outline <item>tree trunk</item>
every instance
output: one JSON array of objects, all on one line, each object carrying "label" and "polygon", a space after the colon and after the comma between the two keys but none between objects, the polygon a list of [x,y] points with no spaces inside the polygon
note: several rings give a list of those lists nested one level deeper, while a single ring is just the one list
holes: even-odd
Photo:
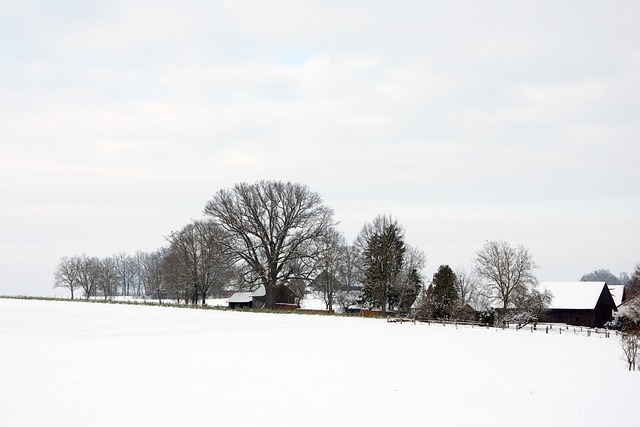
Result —
[{"label": "tree trunk", "polygon": [[272,310],[275,310],[276,306],[276,288],[275,284],[271,283],[268,283],[265,287],[265,293],[266,291],[265,300],[265,308]]}]

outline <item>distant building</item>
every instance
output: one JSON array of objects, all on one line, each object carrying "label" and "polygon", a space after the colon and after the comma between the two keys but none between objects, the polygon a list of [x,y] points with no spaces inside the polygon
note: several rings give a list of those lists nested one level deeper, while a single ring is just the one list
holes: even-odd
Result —
[{"label": "distant building", "polygon": [[242,292],[235,292],[227,301],[230,308],[234,309],[241,308],[264,308],[264,299],[267,294],[263,285],[257,287],[254,291]]},{"label": "distant building", "polygon": [[[266,291],[264,285],[260,285],[252,291],[246,292],[236,292],[227,301],[230,308],[234,309],[239,308],[249,308],[260,309],[266,307]],[[276,308],[288,310],[295,309],[299,307],[300,298],[287,285],[278,285],[276,288]]]},{"label": "distant building", "polygon": [[540,289],[551,291],[553,297],[550,306],[541,321],[553,323],[563,323],[576,326],[601,327],[607,322],[613,319],[613,315],[617,308],[617,304],[605,282],[543,282]]},{"label": "distant building", "polygon": [[457,311],[456,316],[457,320],[470,322],[474,322],[478,320],[478,314],[477,310],[472,307],[468,302]]},{"label": "distant building", "polygon": [[625,301],[624,294],[624,290],[625,286],[623,285],[607,285],[617,307],[618,307]]}]

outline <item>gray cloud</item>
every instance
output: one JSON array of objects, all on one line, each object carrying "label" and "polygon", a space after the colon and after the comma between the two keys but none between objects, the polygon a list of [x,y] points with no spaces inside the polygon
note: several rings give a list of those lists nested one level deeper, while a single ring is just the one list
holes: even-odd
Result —
[{"label": "gray cloud", "polygon": [[[200,214],[203,204],[217,189],[262,178],[301,181],[320,193],[334,210],[348,236],[353,238],[364,222],[381,212],[396,214],[407,230],[408,241],[427,250],[430,271],[441,263],[466,264],[486,239],[507,239],[530,246],[542,267],[543,279],[571,280],[593,269],[630,270],[638,259],[639,174],[635,162],[639,155],[640,35],[635,18],[640,7],[634,2],[527,3],[467,2],[429,4],[422,2],[276,2],[91,2],[55,2],[8,2],[0,22],[0,184],[4,201],[0,214],[3,239],[0,250],[7,281],[0,285],[0,294],[25,289],[45,294],[51,285],[52,267],[60,256],[85,252],[106,255],[123,250],[150,249],[163,244],[163,236]],[[25,279],[19,266],[35,264],[38,274]]]}]

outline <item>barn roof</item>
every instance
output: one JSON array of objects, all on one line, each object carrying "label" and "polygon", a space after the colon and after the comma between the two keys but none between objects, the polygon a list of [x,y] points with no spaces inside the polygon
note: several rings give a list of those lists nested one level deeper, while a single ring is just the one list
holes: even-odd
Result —
[{"label": "barn roof", "polygon": [[252,301],[252,292],[236,292],[228,299],[227,303],[247,303]]},{"label": "barn roof", "polygon": [[607,285],[616,305],[616,306],[620,306],[622,303],[623,294],[624,290],[624,285]]},{"label": "barn roof", "polygon": [[606,284],[605,282],[541,282],[541,289],[550,291],[553,296],[552,300],[549,306],[550,309],[594,309]]},{"label": "barn roof", "polygon": [[265,286],[261,285],[253,291],[247,292],[236,292],[228,299],[227,303],[246,303],[251,302],[253,297],[262,297],[266,295]]}]

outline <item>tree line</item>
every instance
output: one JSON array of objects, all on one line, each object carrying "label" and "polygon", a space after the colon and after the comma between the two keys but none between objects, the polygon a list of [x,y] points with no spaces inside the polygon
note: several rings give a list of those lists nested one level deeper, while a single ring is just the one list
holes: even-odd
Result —
[{"label": "tree line", "polygon": [[132,256],[122,253],[102,259],[81,255],[62,258],[56,268],[54,286],[68,289],[73,299],[78,291],[86,298],[97,295],[108,298],[118,295],[153,296],[161,301],[169,296],[180,303],[205,304],[208,296],[220,296],[224,291],[253,289],[260,284],[265,287],[267,308],[276,308],[276,287],[297,283],[296,290],[304,289],[308,283],[321,294],[329,311],[339,306],[345,309],[354,304],[386,312],[408,313],[412,308],[425,316],[440,318],[455,317],[468,304],[478,307],[498,307],[498,317],[502,320],[508,315],[534,316],[547,306],[551,296],[537,291],[536,264],[527,248],[502,241],[488,241],[476,254],[471,272],[461,268],[454,272],[448,265],[441,266],[426,287],[423,272],[427,255],[406,242],[404,229],[393,216],[381,214],[365,224],[353,243],[348,243],[333,218],[333,212],[318,195],[303,184],[274,181],[260,181],[254,184],[240,183],[228,189],[219,190],[203,207],[204,218],[190,222],[181,229],[166,236],[167,246],[152,252],[139,252]]},{"label": "tree line", "polygon": [[266,308],[275,308],[276,286],[297,283],[311,284],[322,295],[329,311],[336,305],[347,307],[357,301],[361,289],[367,303],[384,311],[394,306],[410,307],[422,284],[421,272],[425,262],[425,254],[405,244],[403,228],[391,216],[381,215],[365,226],[355,242],[349,245],[333,219],[333,211],[325,205],[319,195],[301,184],[270,181],[261,181],[254,184],[239,183],[230,189],[219,190],[204,206],[204,219],[195,220],[167,236],[167,246],[151,253],[139,252],[132,256],[122,253],[102,259],[85,255],[63,257],[56,268],[54,286],[68,289],[73,299],[80,291],[85,298],[98,295],[107,299],[116,295],[153,296],[161,301],[169,295],[179,302],[205,304],[208,296],[219,295],[225,290],[247,290],[261,284],[266,288]]}]

